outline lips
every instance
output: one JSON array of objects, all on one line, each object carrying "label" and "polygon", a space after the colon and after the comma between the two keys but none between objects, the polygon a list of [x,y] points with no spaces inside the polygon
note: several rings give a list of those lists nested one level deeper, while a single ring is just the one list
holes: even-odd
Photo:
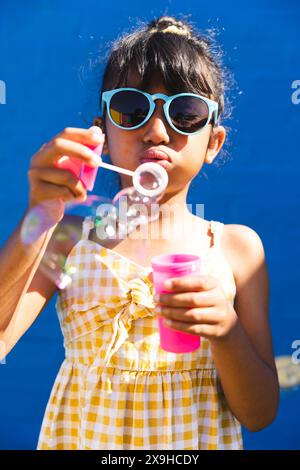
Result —
[{"label": "lips", "polygon": [[168,153],[166,151],[155,148],[145,150],[138,155],[139,159],[139,163],[142,164],[148,162],[153,162],[159,165],[164,167],[167,172],[172,166],[172,160]]},{"label": "lips", "polygon": [[151,149],[149,149],[139,154],[139,159],[141,163],[144,161],[166,161],[171,163],[172,161],[170,156],[165,152],[161,150]]}]

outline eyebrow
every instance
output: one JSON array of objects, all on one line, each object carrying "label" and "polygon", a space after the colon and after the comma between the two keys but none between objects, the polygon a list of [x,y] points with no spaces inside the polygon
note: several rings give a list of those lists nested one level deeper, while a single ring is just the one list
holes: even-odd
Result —
[{"label": "eyebrow", "polygon": [[[126,88],[134,88],[144,92],[146,92],[150,94],[152,93],[148,90],[150,89],[145,89],[140,86],[141,85],[135,86],[131,86],[127,84],[128,85],[123,87]],[[177,93],[170,91],[166,91],[168,92],[164,93],[165,94],[168,96],[173,96],[171,95],[175,94]]]}]

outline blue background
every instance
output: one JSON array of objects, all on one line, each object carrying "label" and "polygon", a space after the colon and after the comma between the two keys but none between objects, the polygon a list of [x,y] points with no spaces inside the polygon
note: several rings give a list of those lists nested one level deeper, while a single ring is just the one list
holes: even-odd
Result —
[{"label": "blue background", "polygon": [[[190,18],[199,29],[217,27],[220,41],[226,53],[225,62],[233,72],[237,83],[233,96],[234,111],[232,119],[225,124],[231,127],[227,149],[229,160],[223,167],[205,167],[203,175],[196,178],[189,195],[189,202],[205,203],[205,218],[248,225],[258,232],[264,243],[271,281],[271,324],[276,355],[292,354],[291,343],[300,337],[299,304],[300,224],[299,219],[299,128],[300,106],[292,103],[292,82],[300,78],[299,62],[300,42],[299,30],[300,6],[298,1],[260,0],[245,2],[215,0],[210,2],[196,0],[170,1],[152,0],[149,9],[142,2],[102,2],[94,0],[36,1],[14,1],[2,0],[0,18],[0,79],[7,83],[6,105],[0,105],[1,190],[0,195],[1,244],[5,241],[25,211],[28,198],[27,171],[31,157],[41,145],[67,126],[89,127],[98,104],[97,88],[100,82],[103,59],[110,41],[123,32],[133,28],[138,19],[146,21],[162,14],[191,14]],[[0,365],[1,386],[0,397],[0,449],[34,449],[48,398],[64,354],[61,334],[54,307],[54,298],[6,358],[6,364]],[[275,422],[265,430],[254,434],[244,431],[244,444],[246,449],[300,449],[299,425],[300,391],[294,391],[282,394],[279,413]],[[90,66],[100,56],[99,68],[91,70]]]}]

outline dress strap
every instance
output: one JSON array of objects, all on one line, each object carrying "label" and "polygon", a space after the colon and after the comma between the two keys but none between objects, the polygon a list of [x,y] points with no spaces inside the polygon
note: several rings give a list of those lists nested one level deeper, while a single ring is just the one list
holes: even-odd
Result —
[{"label": "dress strap", "polygon": [[93,227],[94,229],[94,222],[92,217],[90,216],[88,216],[84,218],[82,225],[82,229],[81,240],[88,240],[90,231]]},{"label": "dress strap", "polygon": [[222,235],[224,224],[224,223],[217,221],[210,220],[210,230],[213,235],[213,246],[216,247],[220,247],[220,243]]}]

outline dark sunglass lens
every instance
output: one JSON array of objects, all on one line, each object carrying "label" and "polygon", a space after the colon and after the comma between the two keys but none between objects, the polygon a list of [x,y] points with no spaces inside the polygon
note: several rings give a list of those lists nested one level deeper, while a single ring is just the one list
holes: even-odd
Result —
[{"label": "dark sunglass lens", "polygon": [[169,110],[170,117],[173,124],[177,129],[187,133],[192,133],[197,131],[204,127],[208,120],[209,110],[208,106],[205,101],[200,98],[189,96],[182,96],[174,99],[171,103]]},{"label": "dark sunglass lens", "polygon": [[138,92],[129,90],[130,91],[121,91],[117,93],[111,98],[110,105],[110,113],[112,118],[115,123],[125,128],[131,128],[136,126],[143,122],[148,113],[149,109],[149,102],[147,98]]}]

